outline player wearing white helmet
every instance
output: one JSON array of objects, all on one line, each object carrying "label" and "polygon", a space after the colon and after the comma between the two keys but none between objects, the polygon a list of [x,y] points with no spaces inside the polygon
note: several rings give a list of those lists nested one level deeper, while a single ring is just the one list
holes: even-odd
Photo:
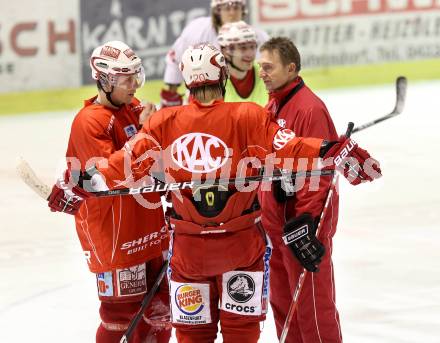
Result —
[{"label": "player wearing white helmet", "polygon": [[[145,74],[141,59],[125,43],[118,41],[111,41],[102,46],[95,48],[90,59],[90,66],[92,70],[92,78],[97,81],[98,89],[104,92],[106,98],[111,105],[118,107],[125,103],[129,104],[135,93],[138,88],[142,87],[145,81]],[[117,92],[112,97],[113,92]]]},{"label": "player wearing white helmet", "polygon": [[[172,313],[172,321],[178,342],[187,343],[211,343],[215,341],[220,323],[224,343],[257,343],[260,333],[260,321],[265,319],[268,301],[268,268],[271,249],[265,235],[255,223],[259,220],[260,212],[256,202],[256,191],[239,193],[235,187],[211,187],[207,186],[193,191],[183,191],[180,198],[174,191],[171,199],[174,213],[170,219],[173,230],[169,271]],[[177,161],[168,170],[176,181],[189,180],[198,177],[206,178],[208,173],[215,177],[230,156],[232,177],[237,173],[240,152],[247,152],[247,144],[259,144],[264,138],[254,128],[254,122],[246,124],[248,118],[258,117],[255,122],[267,122],[266,112],[259,106],[249,103],[225,103],[223,99],[228,72],[225,58],[219,50],[210,44],[203,44],[188,48],[183,54],[179,67],[190,94],[189,105],[165,108],[157,112],[144,125],[142,133],[159,143],[164,152],[174,150],[173,157],[163,159]],[[151,141],[140,138],[139,145],[130,146],[136,154],[144,147],[149,149]],[[110,158],[111,169],[119,171],[122,154]],[[134,173],[135,178],[146,171],[142,162]],[[111,174],[105,180],[114,180]],[[272,122],[275,131],[277,126]]]},{"label": "player wearing white helmet", "polygon": [[258,67],[255,62],[257,47],[257,38],[254,29],[249,25],[243,21],[228,23],[222,26],[219,32],[218,38],[218,42],[229,66],[230,78],[226,86],[226,92],[225,101],[229,102],[246,101],[251,101],[263,106],[267,105],[268,95],[264,83],[259,76]]},{"label": "player wearing white helmet", "polygon": [[235,22],[243,19],[243,18],[247,13],[246,4],[246,0],[211,0],[211,18],[214,26],[217,32],[223,24],[231,22]]},{"label": "player wearing white helmet", "polygon": [[183,56],[180,65],[180,69],[186,85],[192,95],[198,100],[203,102],[214,97],[223,97],[225,93],[225,85],[228,78],[228,70],[224,56],[213,45],[207,44],[203,44],[186,50]]},{"label": "player wearing white helmet", "polygon": [[[162,107],[174,106],[182,104],[183,99],[181,95],[177,93],[178,86],[182,83],[183,79],[178,67],[180,61],[183,53],[188,47],[203,43],[209,43],[219,48],[217,40],[217,35],[220,28],[224,23],[235,22],[244,19],[246,12],[246,4],[245,0],[234,0],[230,1],[220,0],[211,0],[211,16],[201,17],[195,19],[188,24],[177,39],[168,53],[166,59],[166,66],[164,76],[164,82],[168,88],[161,90],[161,103]],[[256,32],[258,44],[265,42],[270,37],[263,31],[256,28]]]},{"label": "player wearing white helmet", "polygon": [[[106,169],[99,167],[89,174],[107,181],[105,187],[114,188],[124,179],[144,180],[158,164],[153,157],[160,154],[162,167],[168,180],[186,185],[186,181],[255,175],[257,171],[251,167],[269,161],[279,161],[275,167],[297,168],[292,165],[292,159],[340,156],[358,158],[359,178],[370,181],[381,173],[368,176],[362,168],[369,155],[345,136],[338,141],[327,143],[320,139],[296,137],[294,133],[277,125],[262,107],[250,102],[223,102],[228,71],[224,56],[212,45],[204,44],[189,48],[184,52],[179,66],[191,96],[189,105],[164,108],[149,117],[136,137],[125,144],[124,148],[110,155]],[[170,219],[172,230],[169,272],[172,321],[179,343],[211,343],[215,341],[219,322],[224,343],[257,343],[260,333],[260,321],[264,320],[269,297],[269,261],[272,249],[263,228],[259,225],[261,212],[257,200],[257,183],[246,187],[242,184],[218,185],[208,182],[193,189],[173,190],[171,197],[174,213]],[[306,247],[312,237],[308,235],[298,247],[306,258],[318,258]],[[339,166],[346,174],[351,166],[344,161]]]},{"label": "player wearing white helmet", "polygon": [[[66,155],[69,168],[64,177],[55,184],[48,202],[51,210],[75,215],[77,233],[86,257],[90,271],[96,275],[98,298],[101,303],[99,311],[101,322],[96,334],[96,342],[101,343],[119,342],[132,318],[141,307],[142,298],[154,282],[163,262],[163,252],[168,246],[168,234],[164,224],[162,208],[153,209],[147,207],[132,196],[101,199],[84,199],[88,194],[80,192],[75,197],[67,188],[70,178],[70,170],[83,171],[98,158],[106,158],[113,152],[121,148],[138,130],[145,119],[155,109],[152,104],[141,105],[138,99],[134,97],[137,89],[143,85],[145,79],[140,58],[123,42],[113,41],[99,46],[93,51],[90,61],[93,79],[97,81],[98,95],[87,100],[73,121]],[[165,343],[169,341],[171,329],[167,323],[169,319],[168,287],[164,284],[134,331],[131,342],[153,342]],[[144,198],[146,203],[160,203],[160,195],[154,194]]]}]

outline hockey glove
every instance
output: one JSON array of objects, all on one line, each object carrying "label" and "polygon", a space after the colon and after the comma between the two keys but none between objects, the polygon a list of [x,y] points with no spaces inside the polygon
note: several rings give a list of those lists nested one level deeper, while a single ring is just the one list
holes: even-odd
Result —
[{"label": "hockey glove", "polygon": [[322,147],[320,155],[324,160],[328,158],[333,158],[333,164],[336,170],[342,173],[352,185],[357,185],[364,182],[372,181],[382,176],[379,162],[371,157],[367,151],[359,147],[357,143],[352,139],[342,135],[337,142],[324,142]]},{"label": "hockey glove", "polygon": [[162,90],[160,94],[161,108],[176,106],[179,106],[183,104],[183,96],[176,92],[163,89]]},{"label": "hockey glove", "polygon": [[296,258],[299,262],[307,271],[314,272],[319,271],[318,266],[322,259],[325,253],[325,248],[321,242],[315,237],[316,227],[312,217],[309,213],[305,213],[297,217],[291,219],[285,224],[284,229],[283,242],[289,247]]},{"label": "hockey glove", "polygon": [[63,212],[69,214],[75,215],[77,213],[83,202],[83,200],[88,198],[92,195],[78,186],[78,182],[73,180],[74,179],[71,175],[69,170],[67,170],[62,174],[64,175],[62,178],[58,179],[56,183],[53,187],[48,199],[48,205],[52,212]]},{"label": "hockey glove", "polygon": [[286,176],[284,179],[278,180],[272,182],[273,188],[273,195],[275,199],[278,203],[284,203],[289,199],[293,198],[295,195],[295,179],[291,177]]}]

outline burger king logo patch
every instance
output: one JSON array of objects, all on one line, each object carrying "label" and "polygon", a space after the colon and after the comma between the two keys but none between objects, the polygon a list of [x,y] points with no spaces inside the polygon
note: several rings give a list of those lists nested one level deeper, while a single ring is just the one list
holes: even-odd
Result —
[{"label": "burger king logo patch", "polygon": [[202,324],[211,323],[209,296],[209,284],[186,283],[182,283],[171,281],[172,307],[173,322],[175,323],[195,325],[196,324]]},{"label": "burger king logo patch", "polygon": [[177,305],[182,312],[188,315],[195,315],[202,311],[204,306],[203,301],[202,295],[200,289],[192,287],[191,285],[185,284],[186,285],[179,286],[177,290],[176,289],[175,300]]}]

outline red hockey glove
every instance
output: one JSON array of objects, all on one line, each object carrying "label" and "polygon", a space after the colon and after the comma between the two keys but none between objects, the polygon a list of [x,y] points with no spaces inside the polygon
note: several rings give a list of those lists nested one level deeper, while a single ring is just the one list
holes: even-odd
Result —
[{"label": "red hockey glove", "polygon": [[160,94],[161,102],[161,108],[169,107],[174,106],[179,106],[183,104],[183,96],[176,92],[163,89],[162,90]]},{"label": "red hockey glove", "polygon": [[66,170],[64,173],[64,177],[57,180],[56,184],[53,187],[48,199],[48,205],[52,212],[62,212],[74,215],[77,213],[82,204],[83,200],[88,198],[93,195],[87,192],[80,187],[74,182],[70,176],[70,171]]},{"label": "red hockey glove", "polygon": [[364,182],[372,181],[382,176],[379,162],[370,156],[370,154],[365,150],[359,147],[357,143],[352,139],[345,136],[341,136],[338,141],[327,143],[327,146],[322,146],[321,155],[324,160],[328,158],[333,158],[333,162],[335,169],[342,173],[352,185],[357,185]]}]

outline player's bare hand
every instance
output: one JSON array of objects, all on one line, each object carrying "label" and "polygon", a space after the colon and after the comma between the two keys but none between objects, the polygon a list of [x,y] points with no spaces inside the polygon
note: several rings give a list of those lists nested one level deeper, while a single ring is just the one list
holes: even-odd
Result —
[{"label": "player's bare hand", "polygon": [[143,106],[143,108],[139,115],[139,124],[142,125],[148,117],[152,114],[157,111],[157,110],[154,104],[149,102],[147,102],[142,104]]}]

